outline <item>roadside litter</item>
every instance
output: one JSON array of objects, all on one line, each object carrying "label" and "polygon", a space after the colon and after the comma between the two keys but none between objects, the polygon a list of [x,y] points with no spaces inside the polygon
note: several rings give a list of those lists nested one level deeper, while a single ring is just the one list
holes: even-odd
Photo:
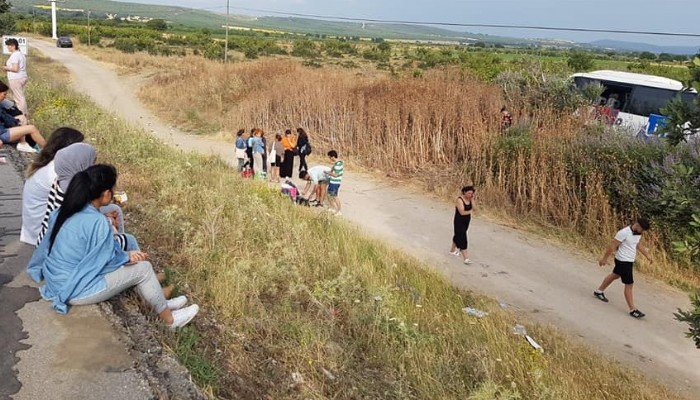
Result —
[{"label": "roadside litter", "polygon": [[466,307],[462,309],[463,312],[467,314],[478,318],[482,318],[486,316],[490,313],[471,307]]},{"label": "roadside litter", "polygon": [[540,353],[544,353],[544,350],[541,345],[538,344],[532,337],[528,335],[526,329],[523,325],[519,324],[515,325],[513,329],[513,333],[520,336],[523,336],[526,340],[534,349],[539,351]]}]

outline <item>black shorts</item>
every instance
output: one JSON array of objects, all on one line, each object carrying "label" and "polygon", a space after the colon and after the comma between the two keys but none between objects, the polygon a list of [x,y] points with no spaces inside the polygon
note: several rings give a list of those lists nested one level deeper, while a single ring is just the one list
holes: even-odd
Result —
[{"label": "black shorts", "polygon": [[634,284],[633,275],[633,267],[634,263],[632,262],[618,261],[620,260],[614,259],[615,266],[613,270],[613,273],[620,276],[623,284]]}]

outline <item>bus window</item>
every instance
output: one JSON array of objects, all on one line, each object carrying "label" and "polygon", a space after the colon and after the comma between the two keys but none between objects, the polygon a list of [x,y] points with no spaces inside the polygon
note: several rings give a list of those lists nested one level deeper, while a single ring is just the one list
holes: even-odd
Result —
[{"label": "bus window", "polygon": [[689,92],[683,92],[681,95],[684,101],[691,109],[696,108],[698,107],[697,102],[696,103],[698,94],[697,93]]},{"label": "bus window", "polygon": [[630,96],[633,90],[632,87],[611,82],[604,81],[601,82],[605,89],[602,94],[601,97],[602,104],[598,105],[608,106],[620,111],[627,112]]},{"label": "bus window", "polygon": [[628,112],[636,115],[647,116],[651,114],[662,114],[661,109],[665,107],[669,102],[677,96],[679,92],[671,90],[654,88],[642,86],[638,86],[633,90]]}]

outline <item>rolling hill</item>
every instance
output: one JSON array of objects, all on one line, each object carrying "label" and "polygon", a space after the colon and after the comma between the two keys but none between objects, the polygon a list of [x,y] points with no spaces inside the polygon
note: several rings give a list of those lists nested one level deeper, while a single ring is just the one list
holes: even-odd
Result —
[{"label": "rolling hill", "polygon": [[[256,29],[263,29],[295,33],[304,33],[324,35],[376,37],[392,39],[445,41],[481,41],[489,43],[515,44],[524,45],[537,43],[537,41],[488,35],[467,33],[427,26],[395,24],[341,22],[307,18],[233,15],[228,20],[224,14],[208,11],[181,7],[122,2],[107,0],[70,0],[59,4],[59,8],[68,9],[59,12],[59,16],[84,17],[89,8],[93,18],[106,18],[107,14],[116,14],[120,17],[135,16],[164,19],[172,24],[197,28],[219,29],[228,22],[233,26]],[[46,7],[47,2],[39,0],[13,0],[14,11],[25,14],[35,12],[39,14],[48,14],[48,10],[34,6]]]}]

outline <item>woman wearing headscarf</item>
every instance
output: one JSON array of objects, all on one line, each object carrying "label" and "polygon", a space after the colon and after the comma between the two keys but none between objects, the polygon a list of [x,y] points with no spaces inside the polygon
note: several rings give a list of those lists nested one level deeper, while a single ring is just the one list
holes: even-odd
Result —
[{"label": "woman wearing headscarf", "polygon": [[[37,246],[41,243],[48,228],[49,222],[49,218],[52,212],[60,207],[63,202],[64,194],[73,178],[77,173],[85,170],[96,163],[96,151],[93,146],[85,143],[76,143],[57,151],[54,160],[54,166],[56,178],[52,186],[47,200],[46,209],[38,237]],[[123,232],[123,214],[121,208],[115,205],[109,205],[100,211],[104,214],[111,214],[116,211],[118,214],[116,220],[119,221],[119,226],[114,238],[119,244],[121,248],[127,251],[134,250],[139,250],[138,242],[133,235],[128,234]]]},{"label": "woman wearing headscarf", "polygon": [[68,187],[74,175],[82,171],[95,164],[96,160],[96,151],[93,146],[85,143],[76,143],[58,151],[54,159],[54,166],[56,177],[52,185],[47,201],[47,206],[42,223],[38,239],[37,246],[42,241],[48,227],[49,216],[52,212],[60,207],[63,201],[64,194]]},{"label": "woman wearing headscarf", "polygon": [[84,134],[72,128],[63,127],[55,130],[51,135],[47,143],[27,170],[27,178],[24,185],[22,197],[22,221],[20,241],[32,245],[36,245],[41,226],[42,220],[45,214],[47,201],[51,187],[56,177],[54,162],[56,152],[70,145],[84,140]]},{"label": "woman wearing headscarf", "polygon": [[[135,251],[126,252],[118,247],[112,236],[112,230],[109,221],[97,210],[112,203],[117,176],[114,166],[99,164],[75,174],[65,192],[64,202],[60,209],[51,214],[47,235],[33,254],[26,271],[33,280],[44,283],[40,288],[40,293],[45,300],[51,301],[55,311],[66,315],[69,306],[93,304],[105,301],[127,289],[135,286],[137,292],[169,328],[174,329],[184,326],[194,318],[200,309],[195,303],[186,308],[187,298],[183,296],[167,301],[145,252]],[[77,236],[85,240],[74,240]]]}]

